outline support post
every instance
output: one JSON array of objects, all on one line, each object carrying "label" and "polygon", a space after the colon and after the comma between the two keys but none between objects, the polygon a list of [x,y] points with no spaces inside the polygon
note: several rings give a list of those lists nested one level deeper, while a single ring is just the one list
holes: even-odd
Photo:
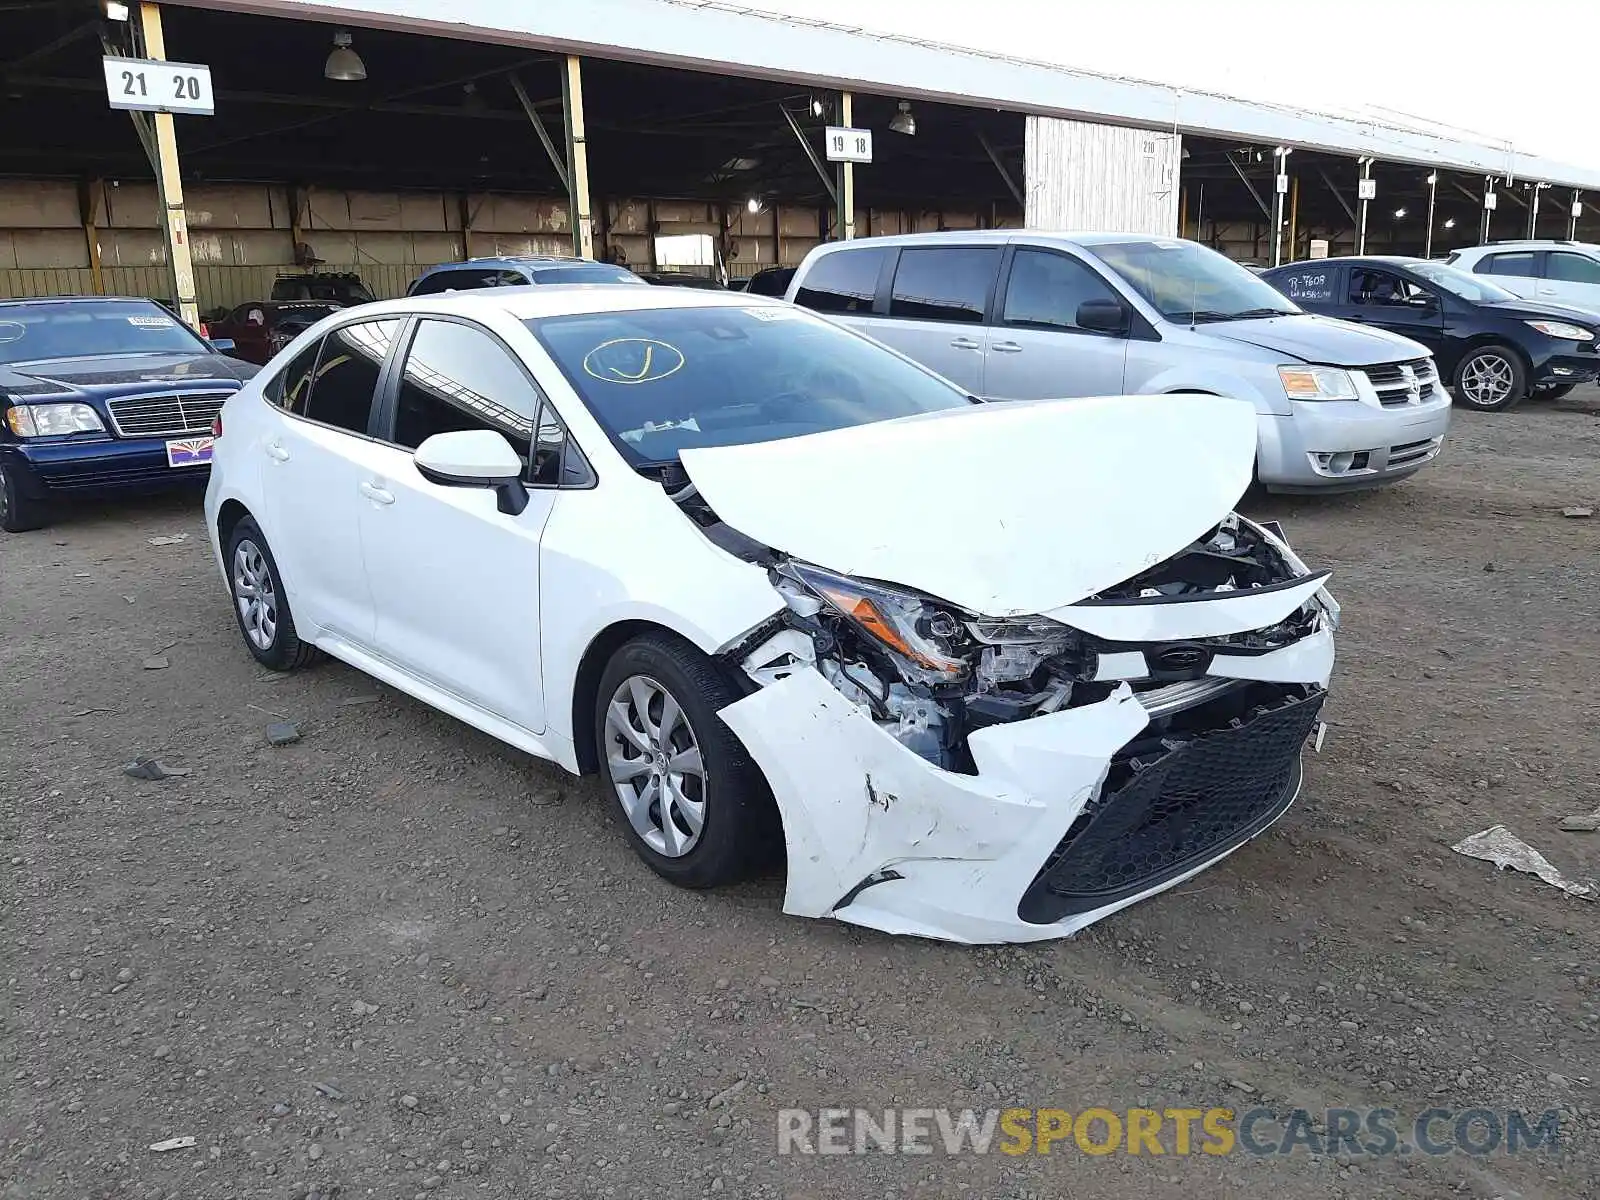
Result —
[{"label": "support post", "polygon": [[1436,172],[1431,172],[1427,177],[1429,191],[1428,195],[1427,222],[1425,238],[1424,258],[1431,258],[1435,217],[1436,196],[1437,182],[1438,177]]},{"label": "support post", "polygon": [[1298,250],[1298,207],[1299,179],[1296,175],[1291,182],[1289,228],[1289,244],[1291,261],[1298,261],[1299,257]]},{"label": "support post", "polygon": [[575,253],[582,258],[593,259],[594,253],[581,73],[581,59],[574,54],[565,57],[563,73],[563,111],[566,129],[569,194]]},{"label": "support post", "polygon": [[[158,187],[166,244],[166,252],[180,318],[193,328],[199,329],[199,318],[190,245],[187,233],[183,194],[173,119],[171,113],[154,113],[153,121]],[[160,5],[144,0],[140,5],[140,28],[146,57],[156,60],[166,59]]]},{"label": "support post", "polygon": [[780,205],[775,199],[770,208],[774,230],[773,236],[774,246],[774,265],[780,268],[783,264],[782,243],[782,213]]},{"label": "support post", "polygon": [[1581,190],[1574,188],[1572,195],[1571,204],[1569,210],[1568,233],[1568,241],[1575,241],[1577,237],[1577,225],[1581,210]]},{"label": "support post", "polygon": [[1288,184],[1287,175],[1287,160],[1291,150],[1285,147],[1277,147],[1274,151],[1274,201],[1272,218],[1273,222],[1273,267],[1282,265],[1282,258],[1284,223],[1284,209]]},{"label": "support post", "polygon": [[1490,206],[1490,198],[1493,194],[1493,176],[1488,176],[1485,181],[1481,222],[1480,243],[1487,243],[1489,238],[1492,210]]},{"label": "support post", "polygon": [[459,222],[461,230],[461,260],[465,261],[471,258],[470,238],[473,213],[471,206],[471,199],[470,192],[461,192],[457,198]]},{"label": "support post", "polygon": [[93,290],[96,295],[104,295],[101,251],[98,226],[105,196],[103,180],[97,179],[89,181],[81,181],[79,187],[80,215],[85,237]]},{"label": "support post", "polygon": [[1535,181],[1531,186],[1532,190],[1531,201],[1529,205],[1529,213],[1528,236],[1529,240],[1535,240],[1537,236],[1537,224],[1541,191],[1546,185]]},{"label": "support post", "polygon": [[[846,161],[839,164],[837,185],[839,214],[838,218],[839,236],[841,240],[852,240],[855,235],[854,163]],[[848,128],[853,124],[853,96],[848,90],[840,93],[840,111],[841,123]]]},{"label": "support post", "polygon": [[[1356,252],[1358,256],[1365,254],[1367,223],[1370,201],[1363,195],[1359,200],[1358,232]],[[1363,182],[1371,178],[1371,171],[1372,159],[1364,156],[1361,160],[1361,173],[1360,178]]]},{"label": "support post", "polygon": [[1180,188],[1180,205],[1178,237],[1187,238],[1188,220],[1188,188]]}]

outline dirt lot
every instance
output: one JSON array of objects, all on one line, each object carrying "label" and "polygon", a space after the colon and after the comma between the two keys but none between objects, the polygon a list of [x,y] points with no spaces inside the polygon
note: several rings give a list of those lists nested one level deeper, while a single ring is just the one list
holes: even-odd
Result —
[{"label": "dirt lot", "polygon": [[[0,911],[4,935],[0,1195],[45,1200],[91,1197],[730,1197],[1326,1196],[1572,1196],[1600,1194],[1599,908],[1448,849],[1460,837],[1502,821],[1575,878],[1600,877],[1600,835],[1558,831],[1559,818],[1600,808],[1600,519],[1563,519],[1564,505],[1600,506],[1600,392],[1505,415],[1460,414],[1444,458],[1407,485],[1363,497],[1258,502],[1314,564],[1332,567],[1345,616],[1327,740],[1301,801],[1276,828],[1219,867],[1070,941],[1020,949],[960,949],[782,916],[779,880],[706,896],[672,890],[632,857],[597,785],[568,779],[335,663],[285,678],[258,669],[243,649],[210,561],[197,501],[169,499],[80,512],[41,533],[0,539]],[[1085,1155],[1068,1138],[1047,1155],[778,1156],[777,1110],[825,1107],[1394,1108],[1402,1135],[1426,1108],[1563,1109],[1562,1148],[1510,1157],[1174,1155]],[[191,773],[140,783],[121,771],[139,753]],[[304,725],[299,744],[270,748],[263,729],[283,715]],[[169,1137],[193,1137],[194,1148],[151,1152]]]}]

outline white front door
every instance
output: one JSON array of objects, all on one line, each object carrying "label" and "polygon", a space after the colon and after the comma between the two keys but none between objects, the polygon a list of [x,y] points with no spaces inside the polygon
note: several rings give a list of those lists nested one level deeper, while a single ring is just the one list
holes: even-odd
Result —
[{"label": "white front door", "polygon": [[545,726],[540,657],[539,540],[558,491],[530,485],[528,506],[517,516],[499,512],[494,490],[433,484],[417,472],[411,452],[432,434],[465,429],[495,429],[526,455],[542,400],[535,386],[508,349],[484,329],[464,322],[423,318],[403,361],[392,422],[377,460],[361,480],[365,491],[359,517],[366,574],[376,613],[375,649],[381,656],[422,680],[537,735]]},{"label": "white front door", "polygon": [[359,645],[370,645],[374,629],[373,603],[364,570],[359,525],[361,480],[379,446],[367,434],[384,357],[403,322],[392,319],[340,327],[298,354],[273,385],[270,398],[281,408],[262,440],[264,494],[268,501],[264,528],[278,563],[301,637],[313,640],[321,630]]}]

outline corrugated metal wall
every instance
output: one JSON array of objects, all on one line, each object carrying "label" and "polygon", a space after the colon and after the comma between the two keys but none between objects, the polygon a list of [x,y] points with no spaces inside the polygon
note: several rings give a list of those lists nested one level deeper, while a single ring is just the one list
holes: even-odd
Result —
[{"label": "corrugated metal wall", "polygon": [[1087,231],[1096,230],[1174,236],[1179,220],[1179,176],[1182,148],[1180,135],[1030,115],[1026,122],[1025,159],[1026,222],[1032,228]]}]

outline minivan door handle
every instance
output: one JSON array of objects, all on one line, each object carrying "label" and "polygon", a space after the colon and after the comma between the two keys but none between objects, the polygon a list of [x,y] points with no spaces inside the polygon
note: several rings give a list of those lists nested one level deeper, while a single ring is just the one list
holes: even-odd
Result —
[{"label": "minivan door handle", "polygon": [[1020,353],[1023,349],[1022,345],[1014,341],[992,342],[989,347],[991,351],[1002,353]]},{"label": "minivan door handle", "polygon": [[977,350],[981,348],[979,342],[974,339],[966,337],[957,337],[950,342],[952,348],[967,350]]},{"label": "minivan door handle", "polygon": [[395,500],[393,493],[373,483],[363,481],[359,486],[360,493],[369,500],[381,505],[392,505]]}]

